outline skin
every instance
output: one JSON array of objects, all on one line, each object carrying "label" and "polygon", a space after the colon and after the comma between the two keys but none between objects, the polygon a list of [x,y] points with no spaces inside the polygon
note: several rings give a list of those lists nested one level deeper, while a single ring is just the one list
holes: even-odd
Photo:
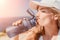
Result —
[{"label": "skin", "polygon": [[[18,38],[20,38],[20,40],[39,40],[40,32],[42,35],[43,36],[43,40],[51,40],[53,36],[56,36],[58,33],[57,19],[59,18],[54,14],[53,10],[51,8],[47,8],[47,7],[40,7],[38,8],[38,12],[36,13],[36,20],[37,20],[37,24],[36,24],[36,27],[34,27],[32,28],[26,32],[24,32],[24,33],[20,34],[13,38],[15,40],[17,40]],[[43,28],[45,29],[43,30]],[[17,22],[16,23],[18,24]],[[19,35],[21,35],[19,36]],[[22,36],[23,35],[23,37]],[[25,37],[23,38],[23,37]],[[43,30],[43,31],[42,30]],[[39,35],[39,36],[38,35]]]},{"label": "skin", "polygon": [[36,15],[37,19],[38,17],[37,21],[40,26],[44,26],[45,35],[44,33],[43,36],[43,40],[51,40],[52,37],[57,35],[58,33],[58,27],[56,22],[57,22],[58,17],[55,15],[54,14],[52,11],[54,10],[51,9],[50,11],[50,8],[45,7],[41,7],[39,8],[38,9],[38,13]]}]

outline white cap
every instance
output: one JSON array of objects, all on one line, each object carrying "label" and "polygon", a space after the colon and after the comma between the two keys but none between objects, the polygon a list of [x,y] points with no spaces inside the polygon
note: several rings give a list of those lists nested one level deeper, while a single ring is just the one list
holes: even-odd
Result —
[{"label": "white cap", "polygon": [[38,4],[40,6],[50,7],[54,7],[58,9],[60,9],[60,0],[40,0],[40,2],[36,1],[31,1],[30,4],[30,8],[37,9]]}]

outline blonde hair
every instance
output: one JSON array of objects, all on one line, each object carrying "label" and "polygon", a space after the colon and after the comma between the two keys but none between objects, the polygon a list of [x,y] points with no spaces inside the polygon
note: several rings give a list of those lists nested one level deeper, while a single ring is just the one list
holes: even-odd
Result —
[{"label": "blonde hair", "polygon": [[55,12],[53,12],[55,16],[56,14],[58,18],[57,23],[57,24],[60,29],[60,10],[59,10],[55,8],[50,8]]}]

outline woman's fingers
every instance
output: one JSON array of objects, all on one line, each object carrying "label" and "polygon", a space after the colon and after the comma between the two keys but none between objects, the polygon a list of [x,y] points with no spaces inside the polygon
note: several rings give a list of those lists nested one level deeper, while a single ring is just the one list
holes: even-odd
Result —
[{"label": "woman's fingers", "polygon": [[17,21],[11,24],[14,26],[17,26],[22,23],[22,19],[21,19]]}]

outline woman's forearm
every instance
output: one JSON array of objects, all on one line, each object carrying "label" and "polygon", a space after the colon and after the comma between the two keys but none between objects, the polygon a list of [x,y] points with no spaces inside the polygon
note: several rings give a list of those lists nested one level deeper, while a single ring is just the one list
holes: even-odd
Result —
[{"label": "woman's forearm", "polygon": [[14,37],[13,40],[39,40],[40,33],[39,32],[37,28],[35,27],[32,28],[26,32],[20,34]]}]

